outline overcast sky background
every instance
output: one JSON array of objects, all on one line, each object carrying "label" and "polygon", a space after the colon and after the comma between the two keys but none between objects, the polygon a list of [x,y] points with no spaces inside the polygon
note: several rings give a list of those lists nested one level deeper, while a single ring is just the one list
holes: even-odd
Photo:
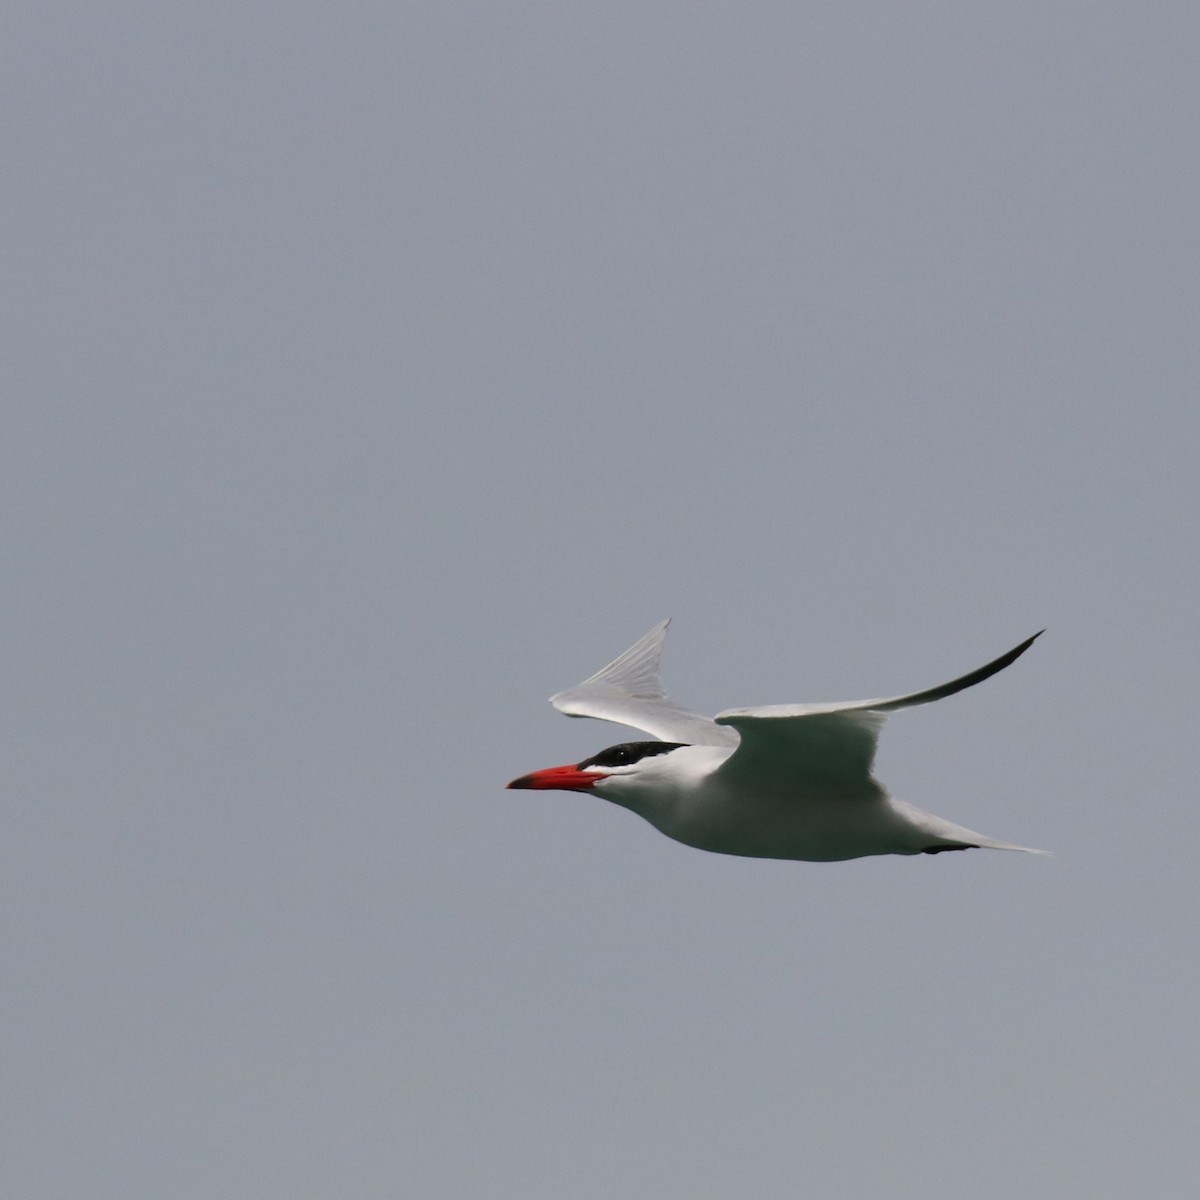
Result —
[{"label": "overcast sky background", "polygon": [[[3,19],[4,818],[0,880],[1,1192],[21,1200],[390,1197],[665,1200],[1186,1196],[1198,1178],[1197,715],[1198,7],[1187,3],[484,3],[47,3],[11,5]],[[889,723],[877,767],[895,793],[971,828],[1055,851],[782,864],[703,855],[592,797],[502,791],[511,777],[624,740],[622,728],[560,718],[544,698],[591,673],[668,614],[667,686],[695,708],[853,698],[920,689],[975,667],[1046,625],[1033,651],[986,685]]]}]

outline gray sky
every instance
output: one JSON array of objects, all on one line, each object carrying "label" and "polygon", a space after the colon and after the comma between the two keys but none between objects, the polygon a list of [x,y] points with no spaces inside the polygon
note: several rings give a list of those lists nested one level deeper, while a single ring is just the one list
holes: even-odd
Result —
[{"label": "gray sky", "polygon": [[[1198,9],[1189,3],[827,4],[294,3],[49,3],[11,6],[4,20],[4,830],[0,884],[4,1089],[0,1192],[23,1200],[386,1197],[663,1200],[1184,1196],[1197,1178],[1196,593]],[[506,779],[622,740],[620,728],[563,720],[544,702],[672,614],[665,677],[676,698],[702,710],[920,689],[974,667],[1046,625],[1035,650],[982,688],[890,722],[877,765],[896,794],[991,835],[1056,850],[1056,859],[981,853],[822,865],[721,859],[675,845],[630,814],[581,795],[503,792]]]}]

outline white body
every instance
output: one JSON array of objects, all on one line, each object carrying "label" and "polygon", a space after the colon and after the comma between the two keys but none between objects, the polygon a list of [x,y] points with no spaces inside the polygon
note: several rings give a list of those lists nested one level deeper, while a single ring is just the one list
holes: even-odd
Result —
[{"label": "white body", "polygon": [[816,861],[833,861],[880,854],[918,854],[940,844],[948,849],[972,846],[1024,849],[1000,843],[893,798],[877,783],[868,795],[850,796],[823,790],[794,791],[784,782],[777,788],[768,784],[751,790],[725,782],[716,771],[735,751],[707,746],[684,746],[654,760],[634,777],[615,773],[593,785],[591,791],[640,815],[669,838],[699,849],[738,856]]},{"label": "white body", "polygon": [[637,813],[670,838],[707,851],[753,857],[829,861],[881,854],[917,854],[978,847],[1029,850],[992,839],[892,798],[870,772],[877,737],[889,711],[937,700],[981,681],[1013,662],[1033,642],[1033,638],[986,666],[949,683],[909,696],[841,704],[794,705],[732,710],[710,719],[668,701],[658,677],[658,662],[668,622],[663,622],[607,667],[577,687],[553,696],[552,703],[566,714],[616,721],[650,733],[661,741],[621,744],[575,766],[538,771],[513,782],[509,787],[585,789]]}]

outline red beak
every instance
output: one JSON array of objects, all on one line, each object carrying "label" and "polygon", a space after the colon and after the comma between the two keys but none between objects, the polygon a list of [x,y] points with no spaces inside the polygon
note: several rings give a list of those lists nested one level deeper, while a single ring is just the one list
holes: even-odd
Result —
[{"label": "red beak", "polygon": [[573,764],[538,770],[518,778],[506,785],[508,789],[559,790],[587,791],[598,781],[606,777],[604,773],[582,771]]}]

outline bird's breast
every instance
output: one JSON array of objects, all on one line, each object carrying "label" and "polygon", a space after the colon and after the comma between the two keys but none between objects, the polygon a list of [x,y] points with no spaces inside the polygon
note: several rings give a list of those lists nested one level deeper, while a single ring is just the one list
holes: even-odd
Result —
[{"label": "bird's breast", "polygon": [[707,851],[741,856],[816,861],[832,861],[890,852],[895,848],[895,834],[888,804],[875,797],[854,799],[819,794],[803,796],[769,793],[749,794],[714,785],[676,794],[668,801],[640,813],[660,831],[678,841]]}]

